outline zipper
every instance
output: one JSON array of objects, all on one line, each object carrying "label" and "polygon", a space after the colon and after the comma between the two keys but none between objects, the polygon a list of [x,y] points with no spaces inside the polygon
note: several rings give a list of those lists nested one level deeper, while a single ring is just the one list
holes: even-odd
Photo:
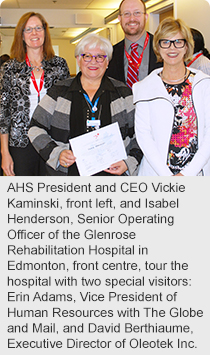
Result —
[{"label": "zipper", "polygon": [[[209,79],[210,79],[210,78],[206,77],[208,78],[202,78],[196,83],[192,86],[192,101],[193,105],[197,118],[197,123],[198,121],[198,117],[196,107],[194,103],[194,96],[193,98],[194,94],[193,95],[194,91],[194,90],[197,85],[204,80]],[[197,125],[197,132],[198,130],[198,123]],[[199,146],[199,140],[198,142],[198,148]]]},{"label": "zipper", "polygon": [[[199,134],[198,130],[199,132],[198,121],[198,117],[196,107],[194,103],[193,93],[195,88],[197,85],[198,84],[204,80],[209,79],[210,79],[210,78],[206,77],[208,78],[203,78],[198,81],[193,87],[192,85],[192,101],[196,115],[197,119],[197,131],[198,135],[197,133],[198,141],[198,150],[199,148]],[[197,174],[199,175],[201,173],[203,177],[204,175],[203,169],[201,169],[201,171]]]}]

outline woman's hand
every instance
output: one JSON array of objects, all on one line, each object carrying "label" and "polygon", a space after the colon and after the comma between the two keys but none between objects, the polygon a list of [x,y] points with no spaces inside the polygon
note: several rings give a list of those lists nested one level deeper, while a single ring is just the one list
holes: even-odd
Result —
[{"label": "woman's hand", "polygon": [[104,170],[105,171],[111,174],[117,175],[121,175],[128,169],[126,164],[123,160],[121,161],[120,161],[111,165],[108,169]]},{"label": "woman's hand", "polygon": [[2,161],[1,165],[5,175],[8,176],[15,176],[14,171],[14,163],[9,151],[9,142],[8,144],[9,138],[9,134],[2,134],[0,135],[1,145],[1,149]]},{"label": "woman's hand", "polygon": [[6,176],[15,176],[14,171],[14,163],[12,158],[9,152],[5,153],[2,153],[2,168]]},{"label": "woman's hand", "polygon": [[76,157],[74,156],[72,151],[70,150],[63,150],[60,155],[59,158],[59,162],[61,166],[66,167],[67,167],[67,168],[75,163],[76,159]]}]

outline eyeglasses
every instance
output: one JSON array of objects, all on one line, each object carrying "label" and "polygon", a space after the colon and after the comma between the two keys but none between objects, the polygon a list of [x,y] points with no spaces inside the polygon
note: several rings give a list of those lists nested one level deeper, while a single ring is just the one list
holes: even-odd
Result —
[{"label": "eyeglasses", "polygon": [[31,32],[35,29],[36,32],[40,32],[45,28],[43,26],[39,26],[38,24],[38,26],[31,28],[33,27],[26,27],[24,30],[25,33],[33,33]]},{"label": "eyeglasses", "polygon": [[133,15],[135,17],[139,17],[143,15],[144,14],[146,13],[144,12],[138,11],[134,11],[132,14],[130,11],[126,11],[123,13],[119,15],[125,17],[123,18],[128,18],[132,16]]},{"label": "eyeglasses", "polygon": [[186,39],[180,39],[172,40],[162,39],[158,41],[160,42],[159,43],[160,47],[165,49],[170,48],[172,43],[173,43],[174,47],[180,49],[178,48],[182,48],[184,47],[186,43]]},{"label": "eyeglasses", "polygon": [[103,63],[105,59],[108,56],[106,55],[96,55],[94,56],[90,54],[81,54],[82,57],[85,62],[91,62],[93,58],[94,57],[97,63]]}]

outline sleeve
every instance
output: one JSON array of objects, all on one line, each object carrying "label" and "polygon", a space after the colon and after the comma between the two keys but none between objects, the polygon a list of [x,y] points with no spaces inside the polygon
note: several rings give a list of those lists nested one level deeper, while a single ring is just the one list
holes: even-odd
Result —
[{"label": "sleeve", "polygon": [[45,95],[35,110],[33,116],[28,134],[30,140],[32,144],[37,151],[47,164],[55,170],[59,169],[63,171],[61,166],[59,166],[58,162],[60,154],[64,149],[69,149],[69,144],[58,141],[53,140],[50,134],[51,127],[51,123],[53,119],[55,110],[57,106],[57,100],[51,94],[55,91],[59,91],[59,88],[54,87],[47,92],[49,93]]},{"label": "sleeve", "polygon": [[11,76],[9,73],[7,63],[0,68],[0,133],[5,134],[9,133],[11,122],[10,101],[10,92],[11,88],[10,77]]},{"label": "sleeve", "polygon": [[61,72],[61,78],[60,76],[59,80],[63,80],[68,78],[70,77],[70,73],[69,68],[65,59],[64,58],[60,58],[61,60],[61,66],[60,64]]},{"label": "sleeve", "polygon": [[145,157],[147,161],[152,168],[156,173],[157,175],[162,176],[170,176],[173,174],[167,166],[166,163],[161,155],[156,143],[153,137],[151,124],[150,121],[150,111],[149,102],[136,102],[135,119],[135,129],[137,141],[142,150]]},{"label": "sleeve", "polygon": [[121,132],[123,139],[127,155],[128,156],[125,162],[128,168],[129,175],[137,175],[138,173],[138,168],[142,158],[143,154],[137,142],[136,137],[134,130],[134,120],[135,108],[133,104],[133,99],[132,95],[130,95],[124,99],[124,102],[126,110],[126,121],[125,125],[121,127]]},{"label": "sleeve", "polygon": [[[207,79],[205,84],[202,88],[198,85],[195,90],[199,91],[200,100],[202,100],[202,108],[198,107],[196,98],[196,94],[194,97],[194,102],[196,110],[198,116],[198,140],[199,147],[191,162],[180,172],[186,176],[197,176],[204,167],[210,158],[210,78]],[[202,135],[203,136],[199,135],[202,130]]]},{"label": "sleeve", "polygon": [[115,120],[119,122],[120,129],[127,155],[125,162],[128,168],[129,175],[138,175],[138,168],[143,155],[143,154],[137,142],[134,130],[134,118],[135,108],[133,104],[133,98],[131,92],[129,88],[125,86],[122,89],[122,94],[118,101],[117,99],[114,104],[115,109]]}]

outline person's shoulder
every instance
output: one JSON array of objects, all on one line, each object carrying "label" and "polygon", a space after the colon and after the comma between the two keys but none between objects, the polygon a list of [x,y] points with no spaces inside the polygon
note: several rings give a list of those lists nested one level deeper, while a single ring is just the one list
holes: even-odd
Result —
[{"label": "person's shoulder", "polygon": [[116,43],[116,44],[113,45],[113,50],[115,51],[121,48],[124,48],[125,39],[121,40],[121,41]]},{"label": "person's shoulder", "polygon": [[69,78],[62,80],[57,81],[54,85],[54,86],[59,87],[57,86],[64,87],[70,87],[74,79],[74,77],[69,77]]},{"label": "person's shoulder", "polygon": [[210,59],[207,57],[203,55],[199,58],[201,58],[201,63],[203,63],[208,66],[210,66]]},{"label": "person's shoulder", "polygon": [[108,76],[107,77],[112,83],[114,87],[127,87],[126,84],[121,81],[118,80]]},{"label": "person's shoulder", "polygon": [[107,77],[110,81],[111,82],[115,89],[116,90],[124,97],[131,95],[132,95],[132,90],[123,82],[115,79],[111,77]]},{"label": "person's shoulder", "polygon": [[20,62],[15,59],[9,59],[9,60],[4,63],[3,62],[3,67],[6,69],[10,69],[22,67],[25,63],[26,62]]},{"label": "person's shoulder", "polygon": [[200,82],[205,82],[205,79],[207,79],[208,86],[210,84],[209,79],[210,79],[210,75],[207,74],[201,70],[200,69],[190,68],[190,71],[195,74],[194,78],[193,85],[195,85]]},{"label": "person's shoulder", "polygon": [[117,47],[123,45],[125,40],[124,37],[122,40],[116,43],[113,47]]},{"label": "person's shoulder", "polygon": [[66,63],[66,60],[63,58],[59,56],[55,56],[57,55],[54,56],[50,59],[48,61],[49,63],[57,65],[57,64],[62,63],[60,64]]},{"label": "person's shoulder", "polygon": [[63,80],[59,80],[52,85],[47,91],[47,95],[53,99],[56,100],[59,98],[57,97],[65,97],[66,93],[71,86],[72,82],[74,78],[70,78],[72,77]]},{"label": "person's shoulder", "polygon": [[156,69],[154,70],[147,76],[142,80],[138,82],[134,83],[132,88],[134,99],[134,103],[140,99],[144,99],[149,97],[153,97],[157,96],[157,92],[160,92],[160,83],[162,82],[160,78],[159,74],[162,70],[162,68],[160,69]]},{"label": "person's shoulder", "polygon": [[150,82],[155,80],[158,76],[158,75],[162,70],[162,68],[157,68],[159,69],[155,69],[142,80],[137,82],[133,84],[133,87],[140,86],[144,85]]},{"label": "person's shoulder", "polygon": [[153,37],[153,33],[152,35],[151,33],[147,31],[146,33],[148,33],[150,38],[153,39],[154,35]]}]

